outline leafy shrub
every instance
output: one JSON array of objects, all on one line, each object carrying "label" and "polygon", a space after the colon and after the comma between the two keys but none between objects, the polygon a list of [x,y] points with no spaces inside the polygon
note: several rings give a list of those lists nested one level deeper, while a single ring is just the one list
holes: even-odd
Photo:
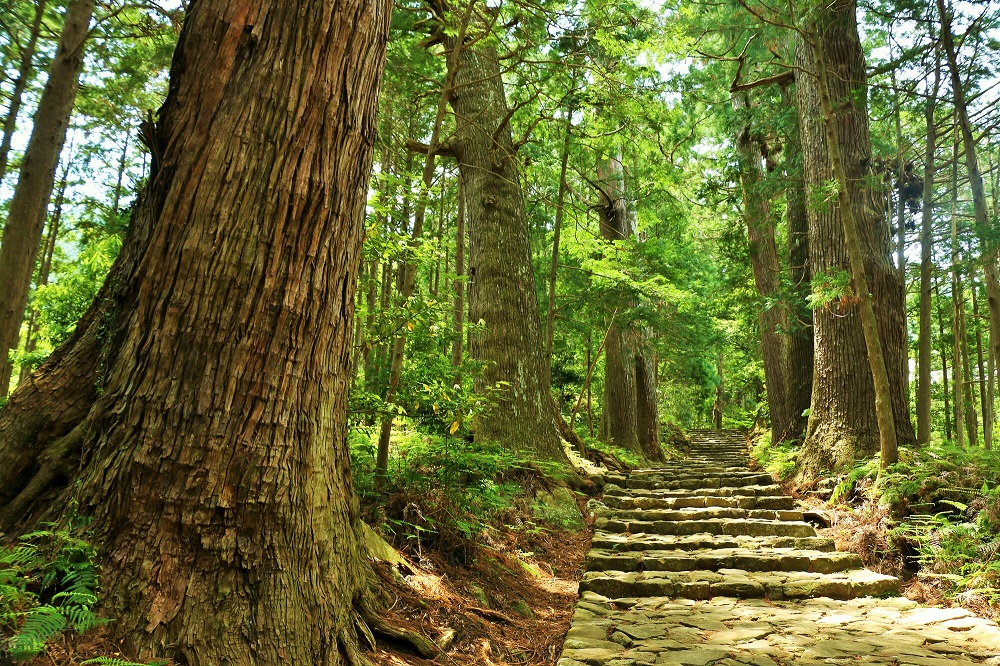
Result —
[{"label": "leafy shrub", "polygon": [[751,455],[757,462],[758,466],[780,480],[787,480],[793,475],[799,452],[799,447],[789,442],[771,443],[771,432],[765,432],[757,439],[752,448]]},{"label": "leafy shrub", "polygon": [[349,437],[354,483],[368,522],[381,524],[392,536],[395,542],[417,552],[424,548],[440,548],[463,560],[488,521],[511,509],[516,499],[523,495],[523,481],[533,473],[530,462],[493,443],[473,442],[448,435],[429,434],[410,429],[396,432],[386,475],[380,479],[375,470],[375,443],[363,430],[354,430]]}]

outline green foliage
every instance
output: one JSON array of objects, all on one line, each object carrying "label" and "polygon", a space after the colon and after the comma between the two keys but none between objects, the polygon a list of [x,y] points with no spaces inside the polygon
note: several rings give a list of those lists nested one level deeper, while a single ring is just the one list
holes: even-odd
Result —
[{"label": "green foliage", "polygon": [[599,440],[595,438],[583,437],[585,443],[588,448],[596,450],[608,455],[616,459],[624,466],[628,468],[637,468],[647,464],[645,460],[635,453],[626,449]]},{"label": "green foliage", "polygon": [[770,430],[761,434],[754,444],[751,452],[752,456],[760,467],[779,480],[786,480],[790,478],[794,471],[800,448],[792,443],[786,442],[772,443]]},{"label": "green foliage", "polygon": [[531,463],[494,443],[472,442],[448,435],[429,434],[413,429],[412,425],[396,431],[386,476],[380,479],[375,472],[375,444],[363,430],[353,430],[349,438],[354,484],[362,505],[369,511],[368,522],[382,524],[398,544],[404,545],[417,552],[423,548],[439,548],[450,552],[460,559],[475,545],[488,521],[502,516],[523,492],[522,479],[530,475]]},{"label": "green foliage", "polygon": [[82,634],[108,621],[99,617],[93,609],[97,602],[98,578],[95,549],[88,541],[76,535],[82,524],[74,518],[67,527],[45,529],[22,536],[17,543],[0,551],[0,623],[13,633],[5,647],[16,661],[28,660],[43,650],[46,644],[67,629]]},{"label": "green foliage", "polygon": [[116,657],[101,656],[81,662],[83,666],[91,665],[98,666],[166,666],[169,662],[156,660],[148,662],[136,662]]}]

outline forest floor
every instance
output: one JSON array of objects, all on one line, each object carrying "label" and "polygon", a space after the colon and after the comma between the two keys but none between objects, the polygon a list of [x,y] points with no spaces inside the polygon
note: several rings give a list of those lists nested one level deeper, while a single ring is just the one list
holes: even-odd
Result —
[{"label": "forest floor", "polygon": [[541,666],[557,662],[578,596],[578,586],[584,558],[590,546],[591,529],[576,531],[555,528],[531,533],[511,529],[492,532],[488,545],[479,546],[471,564],[453,564],[444,553],[428,552],[418,561],[394,566],[384,563],[378,565],[393,614],[409,629],[436,640],[450,629],[457,633],[445,656],[432,661],[417,656],[409,645],[380,639],[373,659],[381,666],[437,664],[500,666]]}]

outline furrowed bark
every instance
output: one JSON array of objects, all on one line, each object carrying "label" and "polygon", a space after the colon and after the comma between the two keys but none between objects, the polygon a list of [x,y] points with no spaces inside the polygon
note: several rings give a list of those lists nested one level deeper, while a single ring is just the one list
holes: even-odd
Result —
[{"label": "furrowed bark", "polygon": [[452,146],[465,184],[467,219],[470,235],[469,278],[470,322],[483,324],[482,332],[470,333],[470,356],[486,365],[476,382],[477,391],[486,392],[499,385],[494,405],[476,420],[475,437],[500,443],[510,449],[528,453],[540,459],[566,461],[550,391],[530,247],[521,175],[508,121],[509,115],[497,51],[482,39],[462,50],[455,91],[450,100],[457,122]]},{"label": "furrowed bark", "polygon": [[[836,178],[857,220],[863,272],[870,277],[870,287],[891,397],[892,417],[898,443],[908,443],[914,440],[904,382],[906,377],[901,350],[905,340],[905,319],[898,274],[890,258],[889,236],[878,193],[869,184],[871,152],[866,101],[865,67],[857,30],[855,1],[838,0],[824,10],[813,40],[822,40],[820,46],[827,59],[830,106],[836,111],[833,128],[842,148],[843,179],[833,172],[828,134],[817,76],[799,76],[797,87],[807,199],[816,203],[809,208],[809,246],[814,285],[819,276],[852,270],[842,216],[845,203],[821,200],[825,184]],[[872,454],[880,445],[880,430],[876,412],[876,394],[859,304],[848,297],[815,310],[815,366],[810,419],[798,474],[806,477],[823,469],[838,470],[852,466],[856,460]],[[795,53],[798,67],[814,74],[818,61],[809,45],[800,40]]]},{"label": "furrowed bark", "polygon": [[788,404],[787,369],[783,331],[787,329],[787,318],[783,307],[764,305],[776,296],[780,283],[780,267],[777,251],[774,220],[766,187],[766,176],[763,153],[759,139],[753,136],[749,116],[749,105],[743,93],[732,98],[735,111],[746,115],[746,122],[740,129],[736,138],[736,146],[739,163],[749,250],[755,285],[761,301],[761,311],[758,319],[768,406],[770,415],[772,441],[780,442],[783,435],[790,427],[791,417]]},{"label": "furrowed bark", "polygon": [[[78,513],[93,517],[94,540],[102,555],[103,608],[113,618],[112,639],[142,658],[166,656],[189,666],[272,664],[361,664],[356,606],[369,591],[346,443],[347,390],[351,371],[351,333],[378,93],[391,5],[387,2],[308,0],[294,5],[269,1],[201,0],[190,7],[174,58],[169,93],[156,126],[145,131],[157,164],[133,217],[123,250],[99,296],[71,339],[13,395],[0,415],[0,428],[35,419],[33,448],[69,455],[32,475],[23,462],[20,495],[2,508],[32,504],[23,489],[47,483],[47,515],[57,516],[74,501]],[[46,408],[72,388],[81,389],[73,414]],[[0,457],[18,447],[7,430],[0,430]]]}]

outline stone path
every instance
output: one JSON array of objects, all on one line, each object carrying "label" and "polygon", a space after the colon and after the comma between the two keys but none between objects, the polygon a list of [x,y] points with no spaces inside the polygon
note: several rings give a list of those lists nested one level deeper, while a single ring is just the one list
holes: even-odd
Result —
[{"label": "stone path", "polygon": [[581,594],[558,666],[633,666],[655,664],[779,666],[859,663],[901,666],[986,664],[1000,666],[1000,628],[960,608],[925,607],[898,596],[898,580],[867,570],[855,554],[837,552],[831,539],[821,538],[768,475],[750,471],[743,436],[732,431],[691,431],[692,447],[689,459],[661,468],[635,471],[627,476],[608,476],[603,508],[598,511],[593,542],[580,588]]}]

